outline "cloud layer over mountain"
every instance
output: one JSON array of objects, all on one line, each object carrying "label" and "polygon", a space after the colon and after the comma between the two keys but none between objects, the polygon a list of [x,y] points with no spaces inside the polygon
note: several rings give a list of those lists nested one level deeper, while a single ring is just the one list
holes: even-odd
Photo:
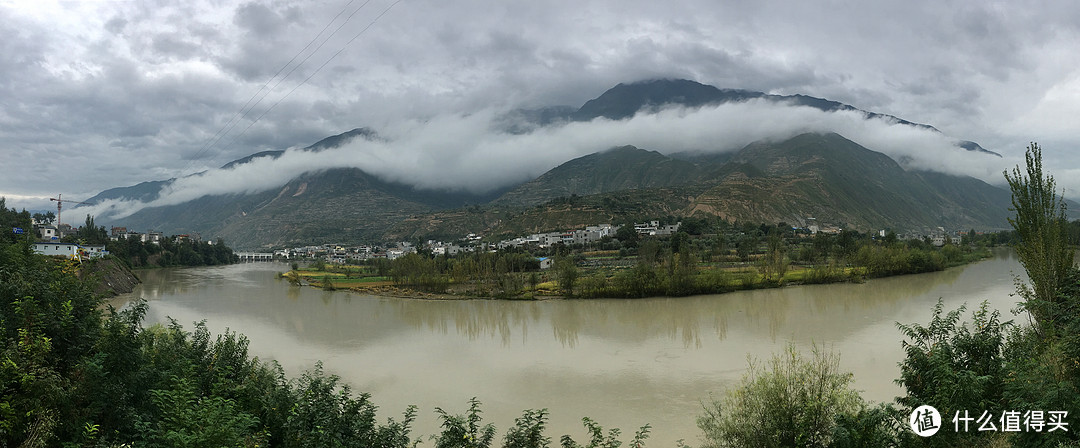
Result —
[{"label": "cloud layer over mountain", "polygon": [[427,189],[452,189],[481,193],[527,181],[570,159],[616,146],[628,144],[665,153],[734,151],[758,139],[786,139],[804,132],[836,132],[869,148],[889,155],[907,168],[971,176],[999,184],[1002,170],[1019,162],[1013,158],[1004,159],[957,148],[954,140],[938,133],[909,126],[898,125],[882,119],[866,119],[858,112],[823,112],[817,109],[758,100],[693,109],[671,107],[616,121],[600,118],[587,122],[571,122],[535,128],[531,132],[518,134],[502,131],[504,112],[489,109],[469,115],[444,115],[425,120],[402,121],[379,132],[381,139],[355,138],[340,147],[319,151],[289,150],[277,159],[265,157],[226,169],[214,169],[198,175],[178,179],[163,191],[161,197],[151,203],[110,201],[95,207],[81,207],[79,211],[117,219],[144,207],[177,204],[208,195],[251,193],[277,188],[302,173],[341,167],[356,167],[387,180]]}]

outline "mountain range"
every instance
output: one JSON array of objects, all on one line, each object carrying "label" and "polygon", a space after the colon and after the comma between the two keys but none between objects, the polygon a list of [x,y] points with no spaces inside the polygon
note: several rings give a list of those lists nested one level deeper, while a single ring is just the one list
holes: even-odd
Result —
[{"label": "mountain range", "polygon": [[[807,224],[812,222],[862,229],[918,229],[938,227],[993,229],[1006,228],[1010,193],[974,178],[907,170],[891,158],[834,133],[809,133],[777,141],[758,141],[734,152],[664,154],[627,145],[570,160],[527,182],[483,195],[459,191],[426,190],[386,180],[357,168],[338,168],[305,173],[276,188],[260,192],[205,196],[180,204],[144,208],[127,217],[98,216],[96,222],[167,233],[199,233],[205,238],[222,238],[235,248],[259,248],[331,242],[353,243],[424,238],[454,239],[472,233],[503,236],[665,216],[719,216],[731,220]],[[759,100],[833,111],[851,111],[900,126],[911,126],[938,132],[933,127],[859,109],[837,102],[800,95],[782,96],[742,90],[721,89],[687,80],[657,80],[616,86],[577,108],[562,106],[512,112],[505,121],[507,132],[528,132],[535,128],[596,119],[623,120],[638,113],[670,105],[694,108],[720,103]],[[158,198],[174,179],[106,190],[85,202],[95,203],[110,199],[148,201]],[[315,152],[340,146],[355,139],[381,140],[375,129],[359,128],[320,141],[302,150]],[[285,151],[263,151],[223,165],[225,169],[263,158],[279,158]],[[974,157],[1001,157],[971,141],[956,141]]]}]

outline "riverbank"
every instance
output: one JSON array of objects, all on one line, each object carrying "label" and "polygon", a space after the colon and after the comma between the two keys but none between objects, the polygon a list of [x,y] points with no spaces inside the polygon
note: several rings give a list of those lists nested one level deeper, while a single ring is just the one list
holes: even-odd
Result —
[{"label": "riverbank", "polygon": [[567,275],[564,268],[539,271],[502,273],[493,281],[460,281],[448,275],[419,286],[395,281],[367,266],[319,265],[321,269],[299,268],[278,275],[297,285],[389,297],[435,300],[469,299],[536,300],[575,298],[619,298],[666,297],[722,294],[741,291],[813,284],[860,283],[868,279],[939,271],[983,260],[992,256],[991,251],[984,247],[946,258],[929,259],[921,252],[890,253],[889,249],[860,254],[861,265],[854,266],[835,263],[810,266],[785,266],[781,269],[770,269],[760,264],[750,266],[718,263],[678,263],[677,258],[666,263],[653,264],[638,262],[614,266],[572,267],[574,273]]},{"label": "riverbank", "polygon": [[108,298],[123,294],[131,293],[141,281],[127,266],[113,258],[103,258],[83,262],[77,269],[78,277],[83,280],[90,280],[93,284],[93,291],[96,296]]}]

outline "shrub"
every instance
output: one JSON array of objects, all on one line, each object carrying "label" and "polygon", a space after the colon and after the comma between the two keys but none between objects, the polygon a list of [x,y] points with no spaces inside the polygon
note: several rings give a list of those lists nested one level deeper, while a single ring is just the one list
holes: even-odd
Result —
[{"label": "shrub", "polygon": [[839,356],[823,353],[816,346],[810,359],[805,358],[790,344],[784,354],[774,356],[766,370],[751,361],[749,373],[743,378],[739,387],[729,392],[722,401],[715,400],[705,405],[705,414],[698,418],[698,425],[705,433],[703,448],[740,447],[829,447],[838,426],[838,415],[856,422],[865,405],[856,391],[849,387],[853,379],[852,374],[839,371]]}]

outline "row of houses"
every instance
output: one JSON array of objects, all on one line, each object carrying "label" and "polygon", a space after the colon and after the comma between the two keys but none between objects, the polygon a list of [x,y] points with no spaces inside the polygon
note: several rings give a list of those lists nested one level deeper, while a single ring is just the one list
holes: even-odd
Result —
[{"label": "row of houses", "polygon": [[[62,240],[65,236],[77,234],[78,229],[68,224],[60,224],[55,226],[50,224],[35,222],[34,228],[39,240],[48,241]],[[164,239],[164,235],[160,232],[153,231],[142,233],[134,231],[130,231],[125,227],[112,227],[109,236],[112,241],[117,241],[121,239],[135,239],[145,242],[159,243]],[[177,235],[175,240],[198,240],[197,236],[187,235]]]},{"label": "row of houses", "polygon": [[[505,240],[492,244],[481,242],[481,236],[469,233],[464,239],[450,243],[432,240],[428,240],[425,245],[434,255],[452,256],[467,252],[486,251],[531,245],[541,248],[546,248],[556,244],[584,244],[596,242],[606,237],[613,236],[620,227],[609,224],[598,224],[580,229],[557,232],[539,233]],[[321,258],[329,262],[342,263],[380,258],[392,260],[418,251],[410,242],[399,242],[391,246],[383,247],[371,245],[364,245],[348,247],[332,244],[305,246],[274,251],[272,255],[273,259]],[[635,230],[642,235],[664,236],[674,234],[679,230],[681,223],[661,226],[658,220],[633,225]],[[541,264],[551,265],[549,260]]]},{"label": "row of houses", "polygon": [[60,239],[67,235],[75,234],[77,230],[68,224],[61,224],[58,226],[48,225],[35,222],[34,224],[34,228],[40,240],[51,241]]},{"label": "row of houses", "polygon": [[316,245],[277,250],[273,252],[273,258],[280,259],[311,258],[320,258],[333,263],[343,264],[348,262],[379,258],[394,259],[401,257],[409,253],[417,253],[416,249],[411,243],[401,242],[392,247],[383,247],[371,245],[349,246],[344,246],[333,244]]},{"label": "row of houses", "polygon": [[[134,239],[143,242],[160,243],[164,237],[162,233],[153,231],[142,233],[134,231],[130,231],[125,227],[112,227],[110,233],[110,240],[117,241],[121,239],[129,240]],[[188,235],[183,235],[183,237],[188,237]]]},{"label": "row of houses", "polygon": [[515,238],[501,241],[495,245],[497,248],[518,247],[526,245],[534,245],[543,248],[549,247],[555,244],[583,244],[598,241],[604,237],[613,235],[617,228],[609,224],[602,224],[594,226],[588,226],[584,229],[574,230],[563,232],[553,232],[533,234],[528,236]]},{"label": "row of houses", "polygon": [[660,225],[659,221],[654,220],[644,223],[635,223],[634,228],[637,233],[641,235],[660,236],[672,235],[678,232],[678,230],[681,226],[681,222],[668,225]]}]

